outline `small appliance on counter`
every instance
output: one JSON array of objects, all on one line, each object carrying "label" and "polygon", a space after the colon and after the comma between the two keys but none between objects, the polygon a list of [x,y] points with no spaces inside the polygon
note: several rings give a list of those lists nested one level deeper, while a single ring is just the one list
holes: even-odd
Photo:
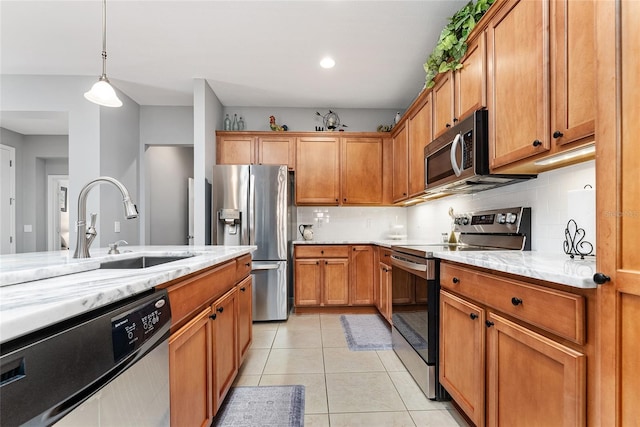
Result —
[{"label": "small appliance on counter", "polygon": [[451,251],[507,250],[531,250],[531,208],[517,207],[458,214],[453,215],[454,232],[459,233],[458,244],[438,243],[422,245],[404,245],[392,246],[391,262],[392,266],[392,295],[403,295],[415,285],[415,300],[412,304],[403,299],[397,299],[392,302],[392,337],[393,349],[427,397],[433,400],[448,400],[449,396],[438,381],[439,369],[439,307],[440,301],[439,260],[434,256],[434,252]]},{"label": "small appliance on counter", "polygon": [[313,240],[313,236],[314,236],[312,228],[314,226],[311,224],[301,224],[298,228],[299,231],[303,239],[307,241]]}]

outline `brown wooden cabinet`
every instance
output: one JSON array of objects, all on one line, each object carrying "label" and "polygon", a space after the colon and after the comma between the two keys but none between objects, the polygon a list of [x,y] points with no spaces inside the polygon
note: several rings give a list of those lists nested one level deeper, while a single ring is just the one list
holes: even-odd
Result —
[{"label": "brown wooden cabinet", "polygon": [[341,173],[341,204],[360,205],[382,204],[384,200],[383,195],[383,138],[343,137],[340,142],[342,155],[340,163]]},{"label": "brown wooden cabinet", "polygon": [[296,204],[317,205],[339,205],[340,188],[339,137],[323,137],[297,137],[296,150]]},{"label": "brown wooden cabinet", "polygon": [[295,138],[290,136],[271,134],[257,134],[253,132],[217,132],[216,160],[217,164],[254,164],[277,165],[288,165],[289,170],[293,170],[295,165]]},{"label": "brown wooden cabinet", "polygon": [[440,357],[439,361],[440,381],[456,402],[473,422],[478,427],[484,426],[485,399],[485,312],[482,308],[455,296],[445,291],[441,291],[440,308],[441,325],[440,336]]},{"label": "brown wooden cabinet", "polygon": [[436,77],[435,84],[432,90],[433,98],[433,130],[434,138],[440,135],[457,122],[457,118],[455,116],[454,103],[454,82],[453,71],[440,74]]},{"label": "brown wooden cabinet", "polygon": [[347,305],[349,301],[349,246],[317,245],[297,245],[295,249],[294,272],[294,298],[295,306],[318,306]]},{"label": "brown wooden cabinet", "polygon": [[600,332],[598,346],[599,380],[597,390],[597,425],[633,426],[640,421],[640,364],[637,359],[640,352],[640,329],[637,324],[640,317],[640,258],[637,253],[640,240],[640,195],[638,188],[640,165],[640,147],[637,136],[640,132],[640,72],[640,39],[637,33],[637,24],[640,20],[640,2],[632,0],[611,1],[596,1],[596,15],[598,20],[597,43],[597,84],[596,169],[597,253],[596,262],[599,282],[603,283],[598,288],[598,311],[600,315],[597,326]]},{"label": "brown wooden cabinet", "polygon": [[241,281],[237,286],[238,290],[238,332],[239,352],[240,362],[241,364],[244,360],[252,342],[252,325],[253,321],[252,314],[252,277],[250,276]]},{"label": "brown wooden cabinet", "polygon": [[468,47],[465,56],[461,62],[462,68],[454,72],[454,92],[455,118],[461,120],[472,114],[474,111],[487,107],[487,101],[486,85],[487,79],[486,54],[486,35],[484,31],[480,31],[473,39],[468,40]]},{"label": "brown wooden cabinet", "polygon": [[490,142],[490,168],[495,169],[538,154],[546,152],[550,149],[549,120],[549,70],[548,53],[549,1],[506,0],[488,25],[487,31],[489,136]]},{"label": "brown wooden cabinet", "polygon": [[404,200],[408,197],[408,181],[409,177],[408,172],[408,134],[405,121],[399,127],[397,131],[394,131],[393,144],[393,174],[392,199],[394,203]]},{"label": "brown wooden cabinet", "polygon": [[378,275],[376,282],[376,289],[375,296],[376,306],[380,314],[391,324],[391,279],[392,281],[391,272],[392,270],[390,256],[391,253],[389,249],[383,248],[379,248],[378,271],[377,269]]},{"label": "brown wooden cabinet", "polygon": [[479,426],[526,425],[585,426],[587,413],[587,396],[586,351],[591,347],[583,338],[586,319],[584,311],[585,302],[582,296],[534,285],[443,262],[441,266],[441,281],[440,380],[466,414]]},{"label": "brown wooden cabinet", "polygon": [[213,385],[213,399],[214,415],[218,411],[236,376],[239,368],[238,337],[238,289],[234,287],[212,305],[212,313],[210,317],[212,321],[212,339]]},{"label": "brown wooden cabinet", "polygon": [[424,173],[425,169],[424,162],[424,148],[432,139],[432,122],[433,110],[431,93],[424,97],[422,105],[414,112],[409,117],[407,122],[408,130],[408,194],[410,198],[421,194],[425,191],[425,178]]},{"label": "brown wooden cabinet", "polygon": [[211,386],[212,369],[211,360],[211,324],[209,318],[212,309],[208,306],[177,332],[172,334],[169,340],[170,392],[170,421],[172,426],[209,426],[213,416],[213,396]]},{"label": "brown wooden cabinet", "polygon": [[374,304],[374,248],[370,245],[353,245],[351,249],[349,265],[350,266],[349,301],[349,305],[370,305]]}]

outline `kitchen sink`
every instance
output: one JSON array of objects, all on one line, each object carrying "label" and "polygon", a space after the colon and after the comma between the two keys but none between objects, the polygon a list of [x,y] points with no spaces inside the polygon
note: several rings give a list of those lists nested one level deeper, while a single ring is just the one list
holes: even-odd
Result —
[{"label": "kitchen sink", "polygon": [[99,269],[141,269],[184,259],[194,256],[192,255],[182,255],[180,256],[141,256],[134,258],[110,261],[101,263]]}]

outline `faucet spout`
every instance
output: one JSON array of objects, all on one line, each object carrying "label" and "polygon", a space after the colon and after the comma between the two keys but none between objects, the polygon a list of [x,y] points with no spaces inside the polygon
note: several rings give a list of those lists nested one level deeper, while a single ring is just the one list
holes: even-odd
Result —
[{"label": "faucet spout", "polygon": [[89,232],[86,225],[86,201],[89,191],[98,184],[105,183],[110,183],[120,190],[123,197],[124,210],[124,214],[127,219],[132,219],[138,216],[137,208],[131,199],[127,188],[117,180],[111,177],[103,176],[95,179],[86,184],[81,190],[78,199],[78,218],[76,223],[77,233],[77,242],[73,258],[90,258],[89,248],[97,233],[94,226],[95,218],[92,214],[92,225]]}]

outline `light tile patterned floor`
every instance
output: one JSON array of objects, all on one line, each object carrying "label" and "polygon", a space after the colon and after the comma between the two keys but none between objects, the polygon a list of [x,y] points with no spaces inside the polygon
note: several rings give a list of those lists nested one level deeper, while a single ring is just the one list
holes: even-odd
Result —
[{"label": "light tile patterned floor", "polygon": [[287,322],[254,323],[252,346],[236,380],[235,385],[305,385],[305,427],[340,427],[344,426],[393,427],[397,426],[426,427],[455,427],[468,425],[449,402],[435,402],[426,398],[393,351],[365,351],[353,352],[348,349],[338,315],[317,315],[292,315]]}]

